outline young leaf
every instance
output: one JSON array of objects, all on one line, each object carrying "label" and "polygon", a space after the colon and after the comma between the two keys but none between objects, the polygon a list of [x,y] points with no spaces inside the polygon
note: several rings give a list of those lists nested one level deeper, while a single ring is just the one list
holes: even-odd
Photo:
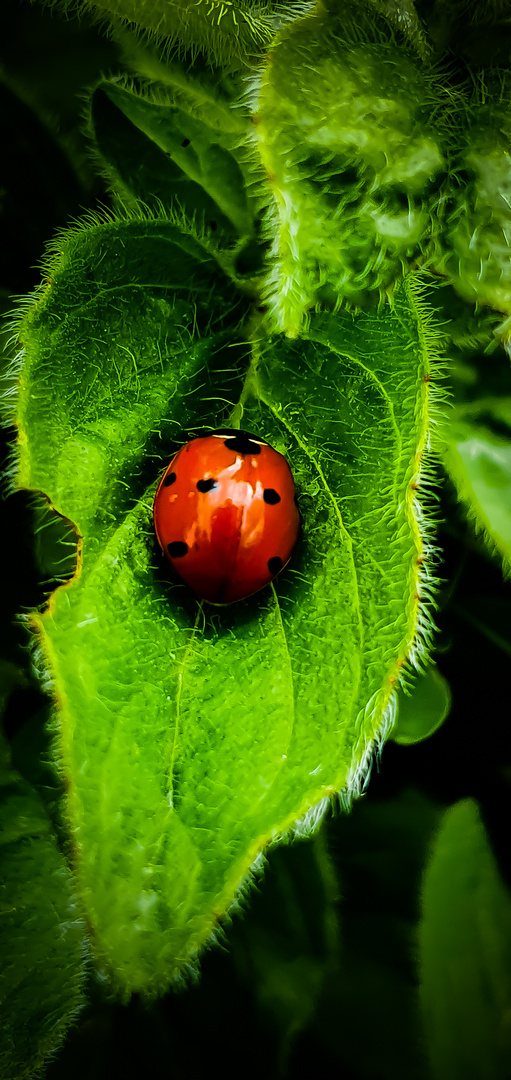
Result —
[{"label": "young leaf", "polygon": [[431,861],[424,879],[422,920],[419,938],[422,974],[421,1003],[434,1080],[507,1080],[511,1055],[509,1018],[511,1007],[511,899],[498,873],[476,803],[466,799],[450,809],[446,814],[432,850]]},{"label": "young leaf", "polygon": [[269,226],[277,258],[266,289],[275,327],[297,334],[306,310],[317,305],[336,309],[340,296],[362,305],[401,277],[403,270],[424,250],[431,235],[436,193],[445,176],[443,140],[435,122],[443,92],[415,57],[397,46],[376,13],[364,5],[342,4],[342,12],[328,13],[320,5],[311,13],[283,28],[272,45],[253,102],[256,148],[267,174],[273,194]]},{"label": "young leaf", "polygon": [[10,1080],[28,1080],[36,1074],[47,1055],[58,1047],[83,1003],[82,989],[84,978],[84,925],[79,916],[70,873],[52,835],[51,827],[42,805],[33,791],[10,766],[7,747],[2,735],[0,747],[0,842],[2,866],[0,940],[2,971],[0,982],[0,1001],[2,1012],[0,1031],[0,1074]]},{"label": "young leaf", "polygon": [[459,112],[457,125],[453,137],[456,148],[451,191],[446,206],[446,219],[442,235],[443,255],[437,267],[447,275],[461,297],[467,301],[490,307],[507,316],[500,328],[501,337],[507,342],[511,335],[511,261],[509,257],[509,235],[511,216],[509,197],[511,178],[510,162],[511,136],[510,112],[511,100],[509,76],[499,73],[488,81],[481,79],[465,108]]},{"label": "young leaf", "polygon": [[[83,539],[82,572],[70,588],[56,590],[51,613],[36,622],[54,679],[59,724],[56,752],[68,786],[67,813],[74,840],[76,878],[93,931],[96,954],[122,993],[158,993],[190,963],[236,895],[253,862],[268,841],[292,827],[308,830],[318,821],[330,795],[346,788],[348,799],[365,779],[372,746],[391,723],[395,687],[407,658],[417,661],[430,633],[427,611],[430,585],[423,568],[427,550],[416,501],[429,439],[432,358],[435,342],[416,282],[397,291],[393,308],[366,315],[315,316],[307,340],[256,341],[237,414],[288,455],[301,493],[304,533],[294,564],[271,589],[223,611],[199,606],[183,584],[171,584],[156,550],[150,507],[159,469],[187,428],[225,423],[225,404],[235,405],[239,350],[220,348],[239,309],[228,306],[222,276],[205,250],[166,221],[112,222],[62,239],[48,285],[20,327],[26,353],[20,400],[20,482],[44,489],[59,512],[74,520]],[[188,277],[202,339],[191,334],[191,304],[185,300]],[[223,338],[211,333],[215,324],[225,329]]]}]

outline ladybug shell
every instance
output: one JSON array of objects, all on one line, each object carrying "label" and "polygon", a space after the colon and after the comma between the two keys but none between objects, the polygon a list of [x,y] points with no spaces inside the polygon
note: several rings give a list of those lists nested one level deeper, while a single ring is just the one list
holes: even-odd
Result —
[{"label": "ladybug shell", "polygon": [[289,561],[299,533],[300,521],[291,471],[284,457],[262,440],[243,431],[224,430],[190,442],[180,449],[170,463],[157,490],[154,503],[154,518],[156,534],[163,552],[179,575],[200,597],[213,604],[226,605],[250,596],[268,584]]}]

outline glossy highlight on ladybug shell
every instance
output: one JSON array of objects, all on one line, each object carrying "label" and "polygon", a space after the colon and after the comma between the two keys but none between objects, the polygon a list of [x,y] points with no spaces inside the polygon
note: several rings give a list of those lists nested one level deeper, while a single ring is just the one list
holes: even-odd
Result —
[{"label": "glossy highlight on ladybug shell", "polygon": [[165,556],[179,575],[199,597],[213,604],[226,605],[248,597],[270,583],[290,559],[299,534],[300,522],[291,470],[285,458],[260,437],[236,429],[222,429],[202,438],[194,439],[182,447],[172,459],[158,487],[154,502],[154,520],[157,539]]}]

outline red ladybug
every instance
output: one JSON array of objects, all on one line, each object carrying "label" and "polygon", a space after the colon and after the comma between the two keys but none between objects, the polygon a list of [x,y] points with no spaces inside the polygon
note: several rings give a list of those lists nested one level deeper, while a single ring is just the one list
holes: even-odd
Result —
[{"label": "red ladybug", "polygon": [[154,519],[157,538],[163,552],[183,580],[202,598],[213,604],[224,605],[246,598],[268,584],[289,561],[298,536],[300,521],[292,475],[285,458],[262,439],[240,430],[222,429],[206,437],[194,439],[179,450],[170,463],[156,493],[154,504]]}]

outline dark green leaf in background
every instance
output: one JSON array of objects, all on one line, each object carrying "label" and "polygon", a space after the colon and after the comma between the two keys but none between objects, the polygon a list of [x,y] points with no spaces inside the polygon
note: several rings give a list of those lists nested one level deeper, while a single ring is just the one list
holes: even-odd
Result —
[{"label": "dark green leaf in background", "polygon": [[508,1080],[511,1057],[511,899],[501,879],[475,801],[466,799],[447,811],[431,851],[431,860],[424,879],[422,923],[420,927],[421,1001],[433,1080]]},{"label": "dark green leaf in background", "polygon": [[402,745],[411,745],[433,734],[447,717],[450,708],[451,698],[449,686],[436,665],[430,665],[426,671],[418,676],[414,682],[411,691],[407,695],[400,689],[398,697],[397,721],[391,733],[392,740]]},{"label": "dark green leaf in background", "polygon": [[2,735],[0,773],[0,848],[2,869],[0,891],[0,1003],[2,1018],[0,1026],[0,1074],[8,1080],[31,1080],[48,1054],[59,1046],[84,1003],[83,994],[85,946],[85,927],[80,915],[69,869],[59,849],[43,806],[36,794],[10,766],[7,745]]},{"label": "dark green leaf in background", "polygon": [[102,158],[119,177],[124,188],[136,198],[147,201],[154,197],[176,212],[185,214],[198,230],[204,229],[215,234],[215,242],[220,243],[253,234],[253,222],[248,205],[244,178],[236,159],[227,147],[233,142],[232,134],[213,129],[198,118],[164,102],[151,101],[112,83],[103,83],[97,88],[92,98],[92,122],[95,139]]},{"label": "dark green leaf in background", "polygon": [[338,977],[340,944],[339,886],[321,831],[312,840],[279,846],[269,852],[263,887],[250,896],[245,918],[234,918],[228,930],[228,943],[238,978],[253,994],[258,1012],[279,1040],[277,1071],[285,1074],[289,1065],[289,1058],[297,1038],[313,1021],[327,982]]},{"label": "dark green leaf in background", "polygon": [[478,532],[483,534],[490,548],[497,551],[502,560],[504,571],[509,574],[511,566],[511,398],[484,399],[461,405],[447,415],[441,433],[444,444],[444,462],[470,518]]},{"label": "dark green leaf in background", "polygon": [[[320,1047],[329,1047],[331,1072],[363,1080],[430,1080],[428,1064],[422,1040],[420,1008],[419,977],[416,964],[420,882],[431,834],[438,826],[439,810],[434,802],[415,789],[398,789],[390,798],[374,796],[370,792],[354,804],[351,813],[334,818],[325,825],[325,843],[339,881],[340,938],[338,950],[338,968],[328,971],[315,1018],[314,1040],[309,1043],[310,1052],[318,1054]],[[300,1076],[301,1058],[308,1045],[305,1041],[296,1045],[293,1075]],[[389,751],[384,750],[381,768],[384,776]]]}]

